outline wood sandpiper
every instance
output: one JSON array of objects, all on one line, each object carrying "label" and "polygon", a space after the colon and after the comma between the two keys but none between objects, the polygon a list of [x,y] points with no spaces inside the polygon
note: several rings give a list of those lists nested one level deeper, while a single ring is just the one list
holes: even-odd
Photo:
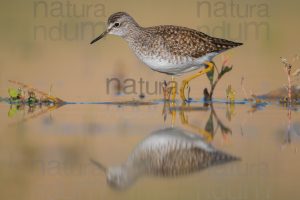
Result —
[{"label": "wood sandpiper", "polygon": [[173,82],[172,96],[173,102],[176,95],[176,89],[174,79],[174,75],[179,75],[202,68],[201,70],[192,76],[184,80],[180,89],[180,96],[185,102],[185,89],[191,80],[208,72],[213,69],[214,65],[212,59],[217,55],[229,49],[242,45],[242,43],[239,43],[209,36],[201,32],[188,28],[170,25],[165,25],[150,27],[142,27],[128,14],[124,12],[118,12],[111,15],[108,19],[106,30],[98,37],[91,42],[91,44],[99,40],[108,34],[116,35],[122,37],[128,42],[129,46],[140,60],[150,67],[152,70],[170,75],[172,75],[172,84]]},{"label": "wood sandpiper", "polygon": [[126,162],[118,166],[106,167],[102,164],[94,160],[90,161],[106,173],[109,185],[116,189],[125,189],[132,185],[136,180],[143,176],[148,176],[175,177],[201,171],[210,167],[240,160],[241,159],[217,149],[199,135],[177,128],[165,128],[153,132],[138,144],[131,153]]}]

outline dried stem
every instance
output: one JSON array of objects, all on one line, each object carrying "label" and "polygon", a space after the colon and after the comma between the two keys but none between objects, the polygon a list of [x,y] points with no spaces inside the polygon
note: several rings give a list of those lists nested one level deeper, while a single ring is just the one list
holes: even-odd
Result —
[{"label": "dried stem", "polygon": [[289,143],[291,143],[291,120],[292,118],[291,109],[292,108],[288,107],[288,118],[287,133],[286,142]]},{"label": "dried stem", "polygon": [[288,101],[287,99],[288,106],[291,106],[292,104],[292,87],[291,72],[292,66],[287,60],[287,59],[281,57],[281,59],[280,57],[282,63],[284,64],[284,68],[286,72],[288,81],[288,88],[287,86],[288,94]]},{"label": "dried stem", "polygon": [[289,107],[292,103],[292,92],[291,77],[291,66],[287,66],[289,67],[286,67],[286,69],[288,80],[288,99]]},{"label": "dried stem", "polygon": [[248,95],[244,86],[244,82],[245,80],[243,76],[241,79],[241,87],[245,98],[248,99]]},{"label": "dried stem", "polygon": [[49,94],[46,93],[30,86],[21,82],[16,81],[12,80],[9,80],[10,83],[15,84],[19,86],[23,89],[29,89],[27,90],[33,92],[37,93],[43,97],[44,99],[53,101],[53,103],[58,104],[64,104],[64,101],[61,99],[57,97],[55,97],[51,95],[52,85],[51,85],[50,89]]}]

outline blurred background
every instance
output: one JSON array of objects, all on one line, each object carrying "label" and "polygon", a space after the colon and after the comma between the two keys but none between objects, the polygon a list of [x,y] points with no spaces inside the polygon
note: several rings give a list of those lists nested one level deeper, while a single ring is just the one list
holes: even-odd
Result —
[{"label": "blurred background", "polygon": [[[170,24],[184,26],[203,31],[210,35],[244,43],[243,46],[230,50],[226,54],[234,68],[232,72],[226,75],[216,90],[216,97],[225,97],[225,89],[230,83],[242,98],[240,87],[241,78],[245,77],[245,87],[257,95],[282,86],[286,82],[279,57],[282,56],[290,59],[300,51],[297,40],[300,30],[297,25],[299,1],[292,1],[288,3],[278,0],[270,1],[266,0],[252,1],[182,1],[178,0],[150,1],[140,1],[128,0],[124,1],[108,0],[96,0],[82,1],[78,0],[44,1],[21,1],[13,0],[3,2],[1,8],[1,45],[0,90],[2,97],[6,92],[8,79],[16,80],[30,84],[47,91],[52,83],[54,94],[66,100],[79,101],[94,101],[111,100],[114,92],[107,93],[107,79],[118,77],[129,78],[137,81],[141,78],[149,83],[149,90],[155,91],[155,82],[170,80],[170,77],[163,74],[155,73],[138,60],[128,47],[126,42],[115,36],[110,36],[93,45],[88,44],[91,40],[100,34],[104,29],[107,18],[113,13],[119,11],[125,11],[132,15],[141,26],[152,26],[164,24]],[[209,85],[208,80],[203,77],[191,83],[192,91],[191,96],[201,98],[203,88]],[[221,56],[214,58],[220,68]],[[129,98],[134,98],[139,95],[131,94]],[[151,95],[156,98],[162,95]]]},{"label": "blurred background", "polygon": [[[280,87],[287,83],[280,57],[285,57],[291,60],[299,53],[299,1],[263,0],[214,0],[210,1],[194,0],[12,0],[1,2],[0,11],[0,97],[7,97],[7,87],[13,87],[7,80],[15,80],[26,83],[45,92],[52,86],[52,94],[68,101],[114,101],[122,99],[138,99],[141,92],[138,83],[141,79],[149,84],[148,89],[154,92],[156,83],[165,80],[171,80],[169,76],[152,71],[137,59],[122,39],[115,36],[109,36],[93,45],[89,44],[91,40],[103,32],[107,18],[114,12],[125,11],[132,15],[141,26],[151,26],[169,24],[184,26],[205,32],[210,35],[244,43],[244,45],[226,52],[234,69],[223,77],[215,92],[215,97],[226,98],[225,88],[230,84],[237,93],[237,98],[245,98],[241,89],[241,79],[244,78],[245,88],[250,93],[261,94]],[[155,105],[135,107],[123,107],[103,105],[67,105],[21,124],[15,123],[27,116],[28,107],[17,113],[14,118],[7,117],[10,105],[0,103],[0,199],[20,199],[33,200],[38,199],[61,200],[90,199],[257,199],[295,199],[300,196],[297,187],[300,166],[298,150],[299,142],[299,116],[296,112],[292,114],[295,125],[292,139],[285,134],[288,121],[286,108],[270,106],[266,110],[255,112],[246,105],[228,109],[228,105],[216,105],[215,109],[220,119],[232,130],[232,134],[222,134],[219,128],[212,143],[216,148],[240,157],[243,161],[221,168],[214,168],[189,176],[171,179],[152,177],[142,178],[126,191],[115,191],[107,185],[105,175],[89,162],[90,157],[109,166],[119,165],[125,161],[134,147],[153,131],[170,126],[170,117],[164,122],[162,114],[163,105]],[[115,97],[116,86],[107,91],[107,80],[112,78],[129,79],[136,83],[136,93]],[[188,113],[190,123],[205,128],[211,115],[209,111],[199,111]],[[204,88],[209,86],[209,82],[205,76],[191,82],[191,97],[200,98]],[[152,95],[146,94],[146,99],[162,98],[162,94],[156,92]],[[175,125],[191,131],[193,129],[183,127],[178,116]],[[214,60],[220,68],[222,56],[218,56]],[[181,80],[190,74],[176,78]],[[144,87],[142,93],[146,93]]]}]

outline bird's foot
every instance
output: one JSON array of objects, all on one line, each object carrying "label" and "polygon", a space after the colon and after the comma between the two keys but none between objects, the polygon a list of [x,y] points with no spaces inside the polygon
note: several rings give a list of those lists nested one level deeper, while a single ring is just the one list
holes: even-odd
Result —
[{"label": "bird's foot", "polygon": [[177,87],[175,83],[172,83],[171,90],[171,95],[172,99],[171,97],[172,102],[175,102],[176,94]]},{"label": "bird's foot", "polygon": [[164,99],[164,101],[169,101],[170,99],[171,89],[173,88],[169,87],[169,85],[165,80],[163,86],[164,87],[162,87]]},{"label": "bird's foot", "polygon": [[187,80],[183,80],[182,83],[180,90],[180,95],[183,102],[186,102],[187,100],[185,96],[185,90],[188,86],[188,82],[189,83]]},{"label": "bird's foot", "polygon": [[192,76],[187,79],[183,80],[182,83],[180,90],[180,94],[181,98],[183,101],[183,102],[187,102],[188,100],[185,95],[185,89],[187,88],[190,81],[202,75],[207,73],[213,69],[214,65],[212,62],[206,62],[205,65],[206,67],[202,70]]}]

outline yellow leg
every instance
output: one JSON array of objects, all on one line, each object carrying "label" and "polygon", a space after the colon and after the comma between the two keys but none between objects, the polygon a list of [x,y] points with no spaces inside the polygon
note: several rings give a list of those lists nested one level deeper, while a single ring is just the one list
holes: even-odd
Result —
[{"label": "yellow leg", "polygon": [[172,102],[174,102],[176,97],[177,85],[174,79],[174,76],[171,77],[172,86],[170,87],[172,87],[171,94],[172,98]]},{"label": "yellow leg", "polygon": [[173,128],[175,123],[176,117],[176,106],[174,102],[165,101],[164,104],[163,108],[162,113],[164,117],[164,120],[165,122],[169,113],[171,116],[171,125]]},{"label": "yellow leg", "polygon": [[202,70],[190,77],[182,81],[182,84],[180,90],[180,95],[183,101],[186,101],[185,93],[185,89],[188,85],[190,81],[204,74],[205,74],[213,69],[214,64],[211,62],[206,62],[205,65],[206,65],[205,69]]},{"label": "yellow leg", "polygon": [[195,130],[200,134],[198,135],[200,135],[206,140],[204,141],[211,142],[213,139],[213,133],[211,133],[207,131],[204,129],[198,127],[189,123],[187,116],[185,115],[184,108],[186,106],[183,102],[182,107],[180,112],[180,116],[181,122],[182,124],[187,126]]},{"label": "yellow leg", "polygon": [[162,88],[163,90],[164,102],[167,101],[169,101],[170,97],[168,85],[165,81],[164,84]]},{"label": "yellow leg", "polygon": [[[164,107],[162,113],[164,115],[164,119],[166,119],[167,114],[167,110],[169,110],[169,112],[171,115],[171,123],[172,127],[174,126],[176,118],[176,106],[175,101],[177,88],[177,84],[174,79],[174,76],[171,77],[171,87],[169,87],[169,85],[170,83],[166,84],[164,88],[164,99],[165,99],[164,103]],[[170,98],[171,96],[171,100],[170,102]]]},{"label": "yellow leg", "polygon": [[175,102],[176,95],[177,85],[174,79],[174,76],[172,76],[171,81],[172,81],[171,88],[172,86],[171,93],[172,99],[171,108],[172,106],[171,115],[172,117],[171,122],[171,126],[173,127],[175,123],[176,117]]},{"label": "yellow leg", "polygon": [[171,112],[171,118],[172,116],[171,121],[171,127],[174,127],[175,122],[176,118],[176,111],[174,105],[172,105],[173,109]]}]

